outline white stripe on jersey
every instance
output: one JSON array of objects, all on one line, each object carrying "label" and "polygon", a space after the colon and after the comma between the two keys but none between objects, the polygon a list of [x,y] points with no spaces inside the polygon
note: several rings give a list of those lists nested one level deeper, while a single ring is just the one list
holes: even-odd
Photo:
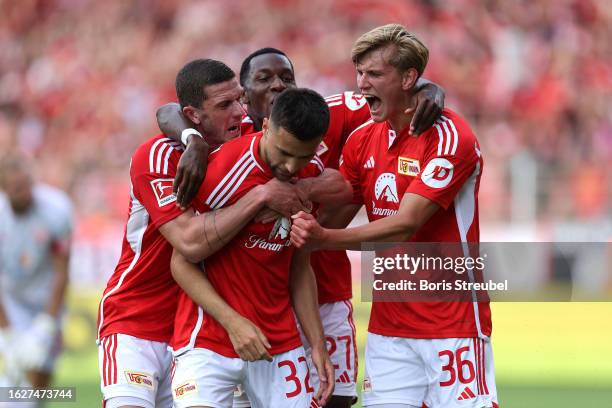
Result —
[{"label": "white stripe on jersey", "polygon": [[[164,158],[164,163],[163,174],[166,175],[168,174],[168,165],[170,156],[173,151],[173,147],[169,148]],[[173,146],[172,144],[171,146]]]},{"label": "white stripe on jersey", "polygon": [[447,117],[443,116],[436,121],[435,127],[437,131],[439,139],[438,147],[437,151],[439,156],[443,154],[446,155],[455,155],[458,145],[458,133],[454,124],[452,120]]},{"label": "white stripe on jersey", "polygon": [[330,107],[339,106],[343,104],[343,101],[339,101],[337,102],[328,102],[328,107]]},{"label": "white stripe on jersey", "polygon": [[[476,184],[480,170],[480,162],[477,162],[476,166],[473,172],[461,188],[454,200],[455,215],[463,249],[464,257],[468,258],[471,256],[469,250],[467,235],[475,217],[476,206],[475,201],[475,192]],[[488,336],[484,335],[481,328],[479,312],[479,307],[475,290],[472,288],[472,301],[474,312],[475,322],[479,339],[488,339]],[[470,282],[475,282],[474,272],[472,268],[468,268],[468,278]]]},{"label": "white stripe on jersey", "polygon": [[324,165],[320,158],[319,158],[316,154],[310,162],[316,165],[322,173],[324,170]]},{"label": "white stripe on jersey", "polygon": [[157,148],[159,144],[169,140],[171,139],[166,138],[162,138],[158,140],[151,146],[149,153],[149,170],[152,174],[154,171],[154,163],[155,153]]},{"label": "white stripe on jersey", "polygon": [[236,163],[234,166],[220,182],[211,193],[207,199],[205,203],[210,206],[212,200],[223,186],[233,175],[244,162],[244,161],[249,159],[250,155],[249,153],[245,153]]},{"label": "white stripe on jersey", "polygon": [[172,151],[172,147],[168,144],[164,143],[158,151],[157,154],[156,171],[157,173],[161,173],[161,166],[162,158],[166,149],[169,149],[169,151]]},{"label": "white stripe on jersey", "polygon": [[453,121],[450,119],[444,116],[441,117],[446,120],[449,124],[452,130],[454,136],[454,140],[453,147],[451,151],[451,155],[454,155],[456,151],[458,144],[458,133],[455,126]]},{"label": "white stripe on jersey", "polygon": [[194,349],[196,339],[199,332],[202,326],[203,322],[203,309],[200,307],[198,307],[198,317],[195,325],[193,330],[191,334],[189,343],[185,346],[177,350],[174,350],[170,347],[167,348],[172,352],[175,357],[180,355],[189,350]]},{"label": "white stripe on jersey", "polygon": [[119,280],[115,286],[104,295],[100,303],[100,321],[97,333],[98,342],[100,333],[104,320],[104,304],[105,300],[119,289],[128,273],[132,271],[139,259],[142,248],[142,241],[149,222],[149,215],[145,208],[135,197],[132,185],[131,192],[132,203],[129,218],[126,227],[126,239],[134,252],[134,257],[131,263],[122,273]]},{"label": "white stripe on jersey", "polygon": [[234,186],[231,191],[230,190],[228,194],[226,194],[222,201],[217,204],[212,206],[213,209],[217,209],[222,207],[232,196],[242,183],[246,177],[250,174],[253,169],[255,168],[256,164],[255,162],[251,161],[249,167],[242,174],[240,178],[234,185]]},{"label": "white stripe on jersey", "polygon": [[329,102],[332,101],[342,100],[343,96],[343,94],[333,94],[335,95],[331,95],[325,98],[325,101]]}]

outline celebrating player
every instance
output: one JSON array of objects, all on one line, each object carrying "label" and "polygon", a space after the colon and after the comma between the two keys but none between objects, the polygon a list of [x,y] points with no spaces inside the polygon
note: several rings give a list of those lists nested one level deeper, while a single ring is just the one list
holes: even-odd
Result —
[{"label": "celebrating player", "polygon": [[[308,244],[314,247],[359,249],[362,242],[385,241],[448,242],[466,243],[479,241],[478,206],[478,191],[483,162],[478,142],[468,125],[456,112],[446,109],[433,127],[418,137],[409,135],[410,116],[404,114],[405,109],[414,103],[411,91],[424,70],[428,59],[428,49],[401,25],[391,24],[375,29],[361,36],[354,45],[352,53],[358,76],[358,85],[370,108],[372,119],[353,132],[344,147],[341,171],[353,186],[354,196],[353,212],[365,204],[370,224],[345,230],[322,228],[311,215],[302,212],[295,217],[291,233],[292,241],[298,247]],[[496,407],[496,394],[491,343],[491,316],[488,302],[375,302],[372,307],[366,351],[366,375],[362,397],[364,406],[397,407],[421,407],[424,402],[429,407]]]},{"label": "celebrating player", "polygon": [[[277,180],[255,187],[230,206],[216,212],[214,218],[195,214],[193,209],[182,210],[174,205],[176,198],[172,193],[172,184],[182,149],[180,145],[159,134],[139,146],[132,159],[130,170],[131,196],[121,257],[100,301],[98,334],[101,383],[106,407],[134,406],[143,407],[169,407],[172,403],[170,380],[171,353],[167,349],[173,330],[174,318],[180,289],[171,277],[170,262],[173,247],[192,261],[198,261],[224,245],[219,239],[203,239],[218,234],[229,238],[266,206],[288,215],[304,206],[294,187],[286,185]],[[208,59],[192,61],[179,72],[176,82],[177,94],[185,113],[199,130],[206,134],[208,143],[215,146],[240,135],[239,125],[244,113],[239,99],[242,92],[234,73],[224,63]],[[256,328],[235,312],[225,328],[230,332],[251,334]]]},{"label": "celebrating player", "polygon": [[[311,255],[311,263],[316,276],[318,297],[321,317],[336,376],[334,395],[326,406],[333,408],[349,407],[356,396],[357,358],[356,342],[351,300],[352,290],[350,263],[344,251],[317,251]],[[241,124],[242,135],[261,130],[264,118],[268,118],[276,97],[285,90],[296,87],[293,65],[284,52],[273,48],[263,48],[252,53],[243,61],[240,71],[240,81],[245,91],[243,101],[246,105],[247,113]],[[365,98],[349,91],[326,98],[330,112],[330,125],[317,152],[326,168],[337,169],[343,144],[349,134],[371,117]],[[440,87],[423,80],[415,97],[417,109],[409,109],[408,112],[417,112],[412,119],[415,133],[419,133],[431,125],[442,109],[444,95]],[[158,120],[162,131],[178,140],[180,135],[189,133],[189,122],[182,117],[176,104],[168,104],[158,110]],[[180,164],[175,184],[179,191],[178,198],[190,202],[189,192],[195,191],[189,184],[197,182],[202,165],[189,162],[185,154]],[[202,139],[194,138],[188,149],[198,149]],[[312,384],[316,387],[318,383],[316,371],[312,371]],[[327,226],[342,227],[347,226],[327,222]],[[198,155],[194,154],[192,158],[197,161]],[[307,339],[303,339],[307,347]]]},{"label": "celebrating player", "polygon": [[[224,407],[230,405],[235,387],[243,384],[253,408],[311,407],[313,389],[309,382],[309,372],[305,354],[295,322],[296,316],[312,348],[312,362],[321,380],[316,399],[322,404],[328,399],[334,388],[333,368],[328,356],[317,304],[315,278],[309,263],[309,252],[297,251],[290,245],[288,223],[277,229],[270,223],[265,224],[254,221],[242,228],[220,251],[206,259],[205,270],[210,283],[227,304],[261,328],[270,361],[245,361],[239,358],[229,334],[219,323],[220,317],[208,307],[211,301],[209,295],[194,287],[191,279],[182,276],[190,276],[202,281],[202,272],[175,252],[172,264],[173,274],[187,293],[182,293],[177,314],[172,345],[177,355],[173,386],[176,407]],[[231,204],[257,186],[276,178],[284,181],[321,174],[323,168],[315,154],[329,123],[329,110],[323,98],[312,90],[292,88],[276,98],[269,121],[264,118],[263,131],[228,143],[210,155],[206,178],[193,204],[200,211],[215,218],[215,212]],[[223,312],[222,306],[216,312]]]},{"label": "celebrating player", "polygon": [[73,227],[73,209],[69,198],[61,191],[43,184],[34,183],[31,170],[32,164],[22,153],[9,152],[0,161],[0,186],[5,194],[0,194],[0,345],[5,364],[5,385],[44,388],[49,386],[54,365],[61,348],[61,323],[64,307],[65,292],[68,282],[68,266],[70,251],[70,243]]}]

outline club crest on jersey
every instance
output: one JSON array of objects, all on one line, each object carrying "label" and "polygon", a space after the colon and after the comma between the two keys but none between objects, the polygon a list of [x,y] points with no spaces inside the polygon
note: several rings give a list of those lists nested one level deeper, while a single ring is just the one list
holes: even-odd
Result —
[{"label": "club crest on jersey", "polygon": [[144,373],[139,372],[125,371],[125,375],[128,383],[129,383],[146,388],[152,390],[154,389],[154,385],[152,376],[150,374]]},{"label": "club crest on jersey", "polygon": [[417,176],[420,171],[420,166],[419,161],[415,159],[402,157],[400,156],[398,159],[398,174],[406,175],[411,176]]},{"label": "club crest on jersey", "polygon": [[321,142],[318,147],[317,150],[316,154],[319,156],[323,155],[325,153],[329,150],[327,145],[326,145],[324,141],[321,141]]},{"label": "club crest on jersey", "polygon": [[176,399],[177,398],[181,398],[189,394],[196,393],[198,391],[196,382],[194,380],[190,380],[186,382],[173,389],[173,393]]},{"label": "club crest on jersey", "polygon": [[350,91],[346,92],[345,93],[345,103],[348,108],[353,111],[356,111],[363,107],[366,103],[366,100],[364,96],[359,94],[355,94],[354,92]]},{"label": "club crest on jersey", "polygon": [[454,171],[454,167],[452,163],[446,159],[437,157],[431,160],[426,166],[421,175],[422,181],[428,186],[434,188],[444,188],[451,182]]},{"label": "club crest on jersey", "polygon": [[173,178],[154,179],[150,182],[154,193],[158,202],[159,207],[161,207],[176,201],[176,197],[173,193]]},{"label": "club crest on jersey", "polygon": [[386,172],[381,174],[376,181],[374,190],[376,199],[379,200],[384,200],[388,202],[395,203],[399,203],[396,180],[395,174]]}]

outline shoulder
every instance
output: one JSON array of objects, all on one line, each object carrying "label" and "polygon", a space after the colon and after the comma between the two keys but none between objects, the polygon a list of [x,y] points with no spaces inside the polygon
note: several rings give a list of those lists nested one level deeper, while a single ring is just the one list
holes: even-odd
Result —
[{"label": "shoulder", "polygon": [[355,129],[348,137],[346,142],[346,146],[357,146],[364,142],[368,137],[370,135],[378,129],[381,124],[377,123],[370,119]]},{"label": "shoulder", "polygon": [[139,173],[156,173],[167,174],[169,162],[173,158],[180,157],[184,148],[182,144],[162,135],[158,135],[146,141],[137,148],[132,158],[132,162],[131,166]]},{"label": "shoulder", "polygon": [[209,155],[209,161],[216,160],[220,157],[226,159],[230,156],[237,157],[251,151],[253,149],[257,139],[262,136],[262,132],[252,133],[253,134],[243,135],[238,137],[225,143],[214,150]]},{"label": "shoulder", "polygon": [[69,196],[64,191],[46,184],[36,184],[33,188],[34,199],[38,208],[47,216],[48,216],[52,223],[56,223],[59,225],[66,222],[70,223],[74,216],[74,208],[73,203]]},{"label": "shoulder", "polygon": [[367,109],[367,104],[366,100],[363,96],[352,91],[345,91],[345,92],[329,96],[325,98],[329,108],[331,109],[346,110],[355,112],[365,108]]},{"label": "shoulder", "polygon": [[457,113],[449,109],[444,109],[441,116],[428,131],[423,134],[431,148],[438,156],[445,155],[460,155],[468,151],[473,151],[474,146],[478,146],[477,139],[467,121]]}]

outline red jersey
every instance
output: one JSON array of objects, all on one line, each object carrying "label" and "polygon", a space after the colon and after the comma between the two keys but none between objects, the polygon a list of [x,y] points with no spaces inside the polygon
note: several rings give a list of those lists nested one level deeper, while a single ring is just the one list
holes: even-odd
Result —
[{"label": "red jersey", "polygon": [[138,148],[132,158],[130,167],[131,189],[129,208],[121,255],[114,272],[108,282],[99,306],[98,321],[98,339],[118,332],[149,340],[167,342],[171,339],[179,289],[172,278],[170,270],[172,247],[160,233],[158,227],[178,216],[183,212],[175,205],[176,198],[172,192],[173,181],[180,156],[183,149],[182,144],[160,135],[147,141]]},{"label": "red jersey", "polygon": [[247,115],[245,115],[242,120],[240,125],[241,131],[241,136],[243,136],[255,133],[254,124],[251,118]]},{"label": "red jersey", "polygon": [[[478,192],[483,162],[477,139],[463,118],[446,108],[442,116],[432,128],[417,137],[409,136],[407,127],[397,136],[387,122],[378,123],[368,121],[351,135],[345,145],[340,170],[353,186],[355,203],[364,204],[371,222],[397,213],[404,193],[415,193],[435,202],[441,207],[409,240],[417,242],[479,242],[478,201]],[[413,338],[475,337],[480,334],[491,335],[491,317],[489,302],[379,302],[373,301],[369,331],[380,335]]]},{"label": "red jersey", "polygon": [[[260,328],[269,340],[272,347],[269,352],[274,355],[291,350],[301,345],[291,304],[289,288],[290,265],[294,250],[289,241],[290,224],[288,220],[273,237],[271,234],[274,224],[250,223],[219,251],[205,260],[204,266],[210,281],[220,296],[233,308]],[[258,150],[262,132],[256,134],[244,136],[226,143],[210,155],[205,181],[194,202],[196,208],[200,213],[218,209],[234,203],[252,189],[272,179],[274,174],[260,156]],[[185,293],[181,293],[175,321],[175,330],[172,346],[177,354],[194,347],[205,348],[228,357],[238,357],[224,328],[212,318],[204,314],[202,309]],[[299,177],[310,177],[319,175],[324,170],[317,156],[300,172]]]},{"label": "red jersey", "polygon": [[[326,98],[330,112],[330,122],[329,127],[318,150],[318,155],[326,167],[338,169],[341,152],[348,135],[365,122],[371,118],[369,108],[364,97],[352,92],[343,92],[345,93],[330,96]],[[326,251],[314,251],[311,256],[311,263],[317,279],[318,298],[319,304],[341,301],[350,299],[352,295],[351,265],[345,251]]]}]

